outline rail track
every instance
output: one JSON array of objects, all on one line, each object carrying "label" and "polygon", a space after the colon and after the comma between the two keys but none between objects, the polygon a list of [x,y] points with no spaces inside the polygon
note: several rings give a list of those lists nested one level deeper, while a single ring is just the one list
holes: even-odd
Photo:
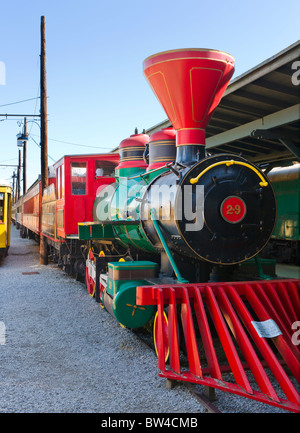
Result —
[{"label": "rail track", "polygon": [[204,393],[200,393],[196,391],[194,386],[190,384],[186,384],[187,389],[188,388],[192,395],[194,395],[201,405],[206,408],[209,413],[222,413],[212,401],[215,399],[215,390],[212,388],[205,387],[205,389]]},{"label": "rail track", "polygon": [[[214,403],[215,399],[215,388],[205,387],[203,392],[199,392],[196,385],[186,382],[181,382],[183,386],[185,386],[189,391],[196,399],[200,404],[203,407],[210,413],[222,413]],[[149,348],[153,351],[155,351],[153,340],[151,333],[144,329],[140,329],[136,330],[132,330],[142,344],[149,349]],[[166,379],[166,388],[171,389],[175,387],[178,382],[170,379]]]}]

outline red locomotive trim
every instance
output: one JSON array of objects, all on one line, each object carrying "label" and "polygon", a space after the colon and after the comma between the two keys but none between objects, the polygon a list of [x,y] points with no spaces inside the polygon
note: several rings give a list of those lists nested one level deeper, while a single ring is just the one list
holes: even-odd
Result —
[{"label": "red locomotive trim", "polygon": [[136,156],[132,155],[134,156],[129,156],[120,158],[121,163],[122,162],[124,161],[139,160],[143,160],[143,157],[142,156],[138,156],[134,155]]},{"label": "red locomotive trim", "polygon": [[144,63],[144,73],[149,83],[164,109],[170,121],[177,132],[177,146],[184,145],[205,144],[205,132],[198,130],[205,128],[220,100],[234,72],[234,58],[230,55],[220,51],[201,49],[183,49],[159,53],[146,59]]},{"label": "red locomotive trim", "polygon": [[152,170],[161,167],[165,166],[165,164],[174,162],[176,158],[176,146],[175,148],[176,140],[176,132],[174,128],[164,128],[159,131],[153,133],[150,138],[149,143],[149,165],[147,171]]},{"label": "red locomotive trim", "polygon": [[197,145],[201,144],[205,147],[205,131],[204,129],[188,128],[184,128],[186,129],[181,129],[177,131],[177,139],[176,146],[191,145]]},{"label": "red locomotive trim", "polygon": [[166,51],[155,54],[150,56],[144,60],[144,68],[154,65],[158,63],[172,60],[180,58],[178,56],[179,52],[181,55],[181,59],[196,58],[201,58],[201,54],[204,59],[210,58],[212,60],[224,61],[229,62],[234,64],[235,60],[233,56],[228,53],[222,51],[210,49],[205,49],[190,48],[186,49],[179,49]]},{"label": "red locomotive trim", "polygon": [[127,168],[139,168],[143,169],[147,168],[147,164],[143,161],[143,155],[145,148],[145,146],[149,139],[149,136],[146,134],[133,134],[128,138],[124,139],[119,146],[119,151],[120,159],[119,164],[116,168],[116,170]]},{"label": "red locomotive trim", "polygon": [[241,222],[244,218],[246,214],[247,210],[247,208],[245,202],[240,198],[236,196],[228,196],[222,203],[220,207],[220,213],[224,220],[232,224],[235,224]]},{"label": "red locomotive trim", "polygon": [[155,141],[151,142],[152,147],[153,146],[157,146],[170,145],[174,144],[175,140],[175,139],[173,140],[167,140]]},{"label": "red locomotive trim", "polygon": [[134,150],[140,150],[144,149],[145,145],[134,145],[131,143],[121,143],[119,147],[119,149],[123,150],[123,149],[127,151]]}]

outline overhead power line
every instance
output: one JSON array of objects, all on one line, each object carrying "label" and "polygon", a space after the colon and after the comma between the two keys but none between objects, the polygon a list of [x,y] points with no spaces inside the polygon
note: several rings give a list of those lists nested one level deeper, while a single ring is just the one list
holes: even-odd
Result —
[{"label": "overhead power line", "polygon": [[[41,148],[41,144],[37,143],[37,141],[31,136],[30,135],[30,139],[33,140],[36,145],[40,148]],[[55,162],[57,161],[48,154],[48,157],[54,162]]]},{"label": "overhead power line", "polygon": [[13,158],[12,158],[0,161],[0,163],[3,163],[9,161],[15,160],[18,158],[15,157]]},{"label": "overhead power line", "polygon": [[[81,144],[70,142],[54,139],[48,138],[48,140],[49,140],[65,144],[68,144],[76,146],[91,148],[100,149],[102,148],[103,149],[111,150],[111,147],[95,146],[93,146]],[[37,136],[39,135],[33,134],[30,135]]]},{"label": "overhead power line", "polygon": [[106,149],[111,149],[110,147],[96,146],[85,145],[76,143],[68,142],[54,139],[50,139],[48,140],[59,142],[61,143],[73,145],[83,147],[99,149],[99,148]]},{"label": "overhead power line", "polygon": [[10,103],[6,104],[4,104],[0,105],[0,107],[8,106],[18,104],[25,102],[27,102],[33,100],[39,99],[41,97],[34,97],[36,98],[32,98],[23,100]]},{"label": "overhead power line", "polygon": [[0,114],[1,117],[23,117],[21,118],[26,117],[40,117],[40,115],[36,114],[9,114],[5,113],[7,114]]}]

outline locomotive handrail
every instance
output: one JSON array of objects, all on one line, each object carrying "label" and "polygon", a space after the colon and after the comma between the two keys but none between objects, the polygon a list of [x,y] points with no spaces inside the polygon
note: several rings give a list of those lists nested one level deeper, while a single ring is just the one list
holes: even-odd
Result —
[{"label": "locomotive handrail", "polygon": [[162,232],[156,219],[156,212],[154,208],[153,207],[150,211],[150,215],[156,231],[162,244],[165,251],[173,269],[177,278],[177,281],[181,283],[188,283],[188,280],[184,279],[181,275],[179,270],[173,258],[170,250],[163,236]]},{"label": "locomotive handrail", "polygon": [[261,180],[262,181],[258,184],[262,187],[264,187],[268,186],[268,182],[266,181],[262,175],[256,168],[245,162],[238,161],[232,160],[228,160],[230,161],[223,161],[217,162],[211,165],[201,172],[200,172],[198,176],[190,179],[190,183],[193,184],[197,183],[202,175],[203,175],[208,171],[214,167],[217,166],[225,164],[228,166],[236,164],[237,165],[241,165],[251,169],[253,171],[254,171]]},{"label": "locomotive handrail", "polygon": [[114,226],[121,225],[139,225],[140,221],[138,220],[132,220],[126,219],[128,220],[101,220],[93,222],[82,222],[78,223],[78,225],[83,226],[90,226],[95,225],[93,226],[100,225],[116,225]]}]

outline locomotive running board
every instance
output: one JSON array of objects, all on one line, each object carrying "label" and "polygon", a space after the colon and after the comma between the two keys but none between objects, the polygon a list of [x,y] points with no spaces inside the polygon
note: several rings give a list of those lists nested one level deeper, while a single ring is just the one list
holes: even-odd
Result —
[{"label": "locomotive running board", "polygon": [[141,222],[137,220],[128,220],[108,221],[104,221],[90,222],[82,222],[78,223],[78,236],[79,240],[93,240],[100,239],[104,241],[111,241],[115,240],[115,234],[113,231],[113,226],[128,225],[137,225]]},{"label": "locomotive running board", "polygon": [[[190,382],[215,388],[295,412],[300,412],[300,396],[296,389],[300,381],[300,366],[299,362],[300,350],[300,280],[278,280],[224,283],[186,284],[143,286],[137,287],[137,305],[158,305],[156,344],[158,356],[159,376],[169,379]],[[180,349],[179,326],[182,326],[187,362],[182,361],[183,355]],[[165,361],[167,350],[169,350],[169,366]],[[164,319],[167,309],[168,325]]]}]

